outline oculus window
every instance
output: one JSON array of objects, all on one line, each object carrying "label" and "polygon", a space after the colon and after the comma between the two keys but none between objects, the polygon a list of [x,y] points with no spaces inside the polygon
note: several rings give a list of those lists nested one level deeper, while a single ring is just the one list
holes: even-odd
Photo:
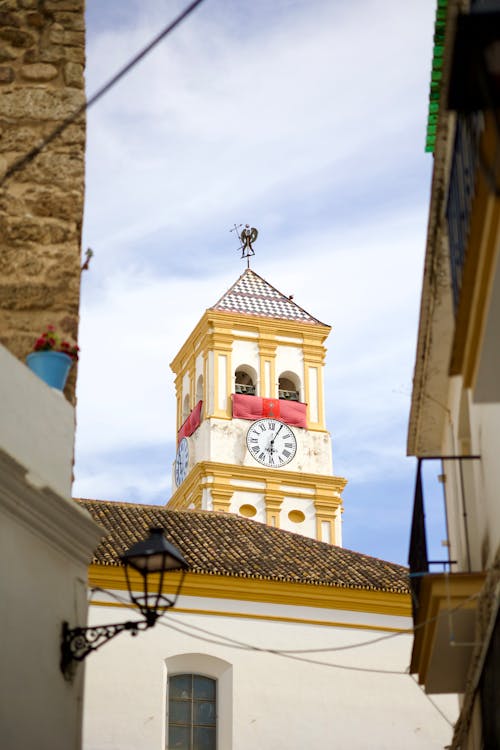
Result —
[{"label": "oculus window", "polygon": [[216,750],[216,680],[197,674],[179,674],[168,677],[168,750]]}]

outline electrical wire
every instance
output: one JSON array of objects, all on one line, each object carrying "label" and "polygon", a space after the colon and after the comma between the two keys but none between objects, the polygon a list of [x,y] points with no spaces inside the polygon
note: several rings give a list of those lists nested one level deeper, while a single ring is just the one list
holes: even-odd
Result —
[{"label": "electrical wire", "polygon": [[296,655],[290,652],[286,652],[278,650],[263,648],[251,644],[241,645],[237,645],[190,633],[183,629],[166,622],[161,617],[157,623],[169,629],[173,630],[182,634],[200,641],[224,646],[235,649],[269,654],[292,660],[315,665],[322,666],[350,671],[363,672],[392,675],[407,675],[409,672],[398,670],[387,670],[365,667],[360,667],[335,663],[319,661]]},{"label": "electrical wire", "polygon": [[[402,629],[397,631],[364,641],[345,645],[324,648],[296,649],[278,649],[279,654],[291,654],[295,655],[336,652],[345,651],[376,644],[403,635],[413,635],[419,630],[443,617],[443,612],[418,624],[410,628]],[[209,636],[222,638],[228,642],[247,649],[268,651],[274,653],[273,649],[261,649],[229,637],[230,636],[224,636],[204,628],[186,622],[185,625],[193,630],[203,633]],[[471,601],[479,596],[479,593],[474,593],[455,607],[444,613],[448,616],[461,609]],[[163,620],[171,620],[172,618],[165,613],[162,617]]]},{"label": "electrical wire", "polygon": [[[386,670],[374,668],[339,664],[311,659],[297,655],[307,650],[290,651],[266,649],[250,644],[245,644],[232,638],[213,633],[203,628],[186,623],[184,625],[194,630],[218,636],[219,640],[189,633],[184,629],[166,622],[166,613],[158,619],[158,624],[169,629],[200,641],[242,650],[247,650],[266,653],[299,662],[347,671],[374,674],[402,676],[409,676],[417,687],[447,724],[453,729],[454,725],[432,698],[422,689],[413,675],[408,670]],[[352,644],[348,646],[313,650],[327,652],[355,648],[376,643],[391,637],[412,633],[428,624],[437,620],[443,615],[441,614],[427,620],[413,628],[407,629],[378,638],[356,644]],[[113,592],[95,586],[91,591],[90,602],[97,591],[107,594],[112,598],[129,608],[134,610],[136,609],[129,601]],[[474,594],[455,607],[453,611],[460,609],[472,599],[477,598],[478,594]]]},{"label": "electrical wire", "polygon": [[[268,653],[320,665],[344,667],[302,658],[302,654],[325,653],[352,650],[377,643],[403,635],[413,635],[419,630],[444,616],[448,616],[449,612],[443,612],[413,627],[364,641],[340,646],[312,649],[274,649],[264,648],[222,635],[189,623],[183,623],[184,629],[169,623],[173,619],[165,613],[159,618],[159,624],[186,635],[206,642],[239,650],[245,650],[264,653]],[[114,592],[97,587],[92,590],[92,596],[95,591],[100,591],[135,611],[134,607],[124,598]],[[450,611],[454,612],[461,609],[474,599],[478,597],[480,593],[474,593]],[[406,671],[378,670],[370,670],[352,667],[353,670],[362,671],[374,671],[389,674],[410,674]],[[199,633],[204,633],[204,636],[194,634],[186,631],[186,627]]]},{"label": "electrical wire", "polygon": [[40,143],[14,162],[6,171],[0,182],[1,188],[7,180],[30,163],[51,143],[62,134],[65,130],[109,91],[129,72],[202,3],[205,0],[193,0],[184,10],[127,63],[105,84],[61,123],[52,130]]},{"label": "electrical wire", "polygon": [[430,696],[419,684],[414,676],[410,673],[410,677],[417,687],[420,693],[424,695],[435,709],[449,725],[450,727],[454,728],[454,724],[446,715],[433,699]]}]

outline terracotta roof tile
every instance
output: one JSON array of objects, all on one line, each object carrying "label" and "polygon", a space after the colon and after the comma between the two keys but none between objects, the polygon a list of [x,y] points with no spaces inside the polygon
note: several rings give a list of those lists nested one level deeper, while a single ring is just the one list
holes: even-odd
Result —
[{"label": "terracotta roof tile", "polygon": [[402,566],[318,541],[234,515],[205,511],[173,511],[164,507],[93,500],[78,500],[108,533],[96,549],[93,563],[115,567],[120,564],[119,556],[134,543],[145,537],[150,526],[162,526],[168,539],[180,550],[194,573],[283,581],[390,592],[408,593],[408,570]]},{"label": "terracotta roof tile", "polygon": [[325,325],[305,311],[288,297],[284,295],[251,269],[246,269],[231,288],[225,293],[211,309],[222,311],[302,322],[318,325]]}]

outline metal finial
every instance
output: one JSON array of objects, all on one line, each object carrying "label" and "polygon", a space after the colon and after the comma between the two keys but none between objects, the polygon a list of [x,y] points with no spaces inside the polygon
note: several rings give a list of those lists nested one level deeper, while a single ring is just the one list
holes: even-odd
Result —
[{"label": "metal finial", "polygon": [[241,244],[238,249],[242,251],[241,258],[247,258],[247,268],[250,268],[250,257],[256,255],[252,245],[258,237],[258,230],[248,224],[247,223],[240,233],[239,230],[242,224],[238,225],[234,224],[232,231],[236,232]]}]

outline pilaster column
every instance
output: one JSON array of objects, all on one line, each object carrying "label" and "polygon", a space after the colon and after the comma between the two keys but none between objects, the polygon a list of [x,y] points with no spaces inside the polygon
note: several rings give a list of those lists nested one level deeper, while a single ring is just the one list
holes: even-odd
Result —
[{"label": "pilaster column", "polygon": [[188,370],[189,384],[189,388],[190,402],[189,406],[190,410],[194,409],[196,392],[195,375],[195,364],[193,360],[189,366]]},{"label": "pilaster column", "polygon": [[314,499],[314,503],[316,519],[316,538],[320,541],[326,542],[332,544],[340,545],[341,543],[337,521],[338,513],[342,505],[342,499],[338,492],[319,489]]},{"label": "pilaster column", "polygon": [[265,496],[266,524],[270,526],[280,527],[280,512],[284,497],[284,494],[280,487],[279,483],[268,482],[266,485]]},{"label": "pilaster column", "polygon": [[209,345],[213,352],[213,365],[214,381],[213,385],[214,401],[212,416],[221,418],[230,419],[232,415],[231,402],[230,398],[232,386],[232,357],[233,335],[229,329],[221,328],[214,328],[209,336]]},{"label": "pilaster column", "polygon": [[213,506],[213,511],[226,512],[230,512],[230,506],[232,497],[234,491],[228,487],[212,484],[210,488]]},{"label": "pilaster column", "polygon": [[196,510],[202,510],[202,503],[203,487],[199,483],[195,489],[190,499],[190,504],[193,504]]},{"label": "pilaster column", "polygon": [[177,408],[176,415],[176,433],[177,433],[182,423],[182,379],[181,375],[177,375],[175,379],[176,404]]},{"label": "pilaster column", "polygon": [[304,338],[303,348],[304,364],[305,390],[305,398],[307,405],[307,428],[325,431],[324,393],[323,372],[323,367],[325,355],[325,348],[321,343],[311,338]]},{"label": "pilaster column", "polygon": [[277,344],[274,335],[265,335],[261,334],[259,338],[259,363],[260,391],[259,395],[264,398],[277,398],[276,385],[276,379],[275,364]]}]

